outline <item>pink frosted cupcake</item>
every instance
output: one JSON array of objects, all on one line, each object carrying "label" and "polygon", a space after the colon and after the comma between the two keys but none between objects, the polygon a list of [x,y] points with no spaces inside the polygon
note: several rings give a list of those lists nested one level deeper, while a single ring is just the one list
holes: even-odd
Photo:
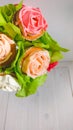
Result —
[{"label": "pink frosted cupcake", "polygon": [[16,16],[15,20],[15,24],[20,27],[22,33],[25,38],[25,39],[33,41],[31,40],[35,40],[43,35],[44,31],[46,31],[47,27],[48,26],[46,21],[42,15],[42,14],[39,8],[35,8],[27,6],[23,6],[21,10],[20,8],[20,11],[17,12],[15,18]]},{"label": "pink frosted cupcake", "polygon": [[0,66],[4,67],[3,66],[5,67],[10,65],[8,64],[12,64],[11,63],[14,59],[16,55],[16,45],[14,41],[9,38],[9,37],[4,34],[0,34]]}]

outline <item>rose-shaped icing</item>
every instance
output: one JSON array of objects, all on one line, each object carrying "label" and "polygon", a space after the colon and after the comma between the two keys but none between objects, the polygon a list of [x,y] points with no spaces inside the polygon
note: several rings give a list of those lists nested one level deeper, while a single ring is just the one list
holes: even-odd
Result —
[{"label": "rose-shaped icing", "polygon": [[44,74],[47,72],[47,69],[50,62],[50,57],[48,51],[40,48],[32,47],[31,48],[27,50],[25,54],[23,59],[22,60],[22,65],[21,63],[22,68],[22,71],[28,75],[29,76],[33,78],[35,78]]},{"label": "rose-shaped icing", "polygon": [[15,56],[16,50],[16,46],[13,40],[12,40],[4,34],[0,34],[0,67],[1,65],[4,66],[8,64],[8,63],[12,61]]},{"label": "rose-shaped icing", "polygon": [[21,10],[16,14],[16,20],[15,24],[19,26],[22,32],[22,33],[27,40],[34,40],[38,38],[43,34],[47,27],[48,26],[46,21],[43,16],[39,8],[35,8],[27,6],[23,6]]},{"label": "rose-shaped icing", "polygon": [[5,76],[0,76],[0,89],[4,90],[5,91],[10,91],[8,92],[16,91],[20,89],[20,85],[18,84],[14,78],[15,77],[13,77],[10,75],[3,75]]}]

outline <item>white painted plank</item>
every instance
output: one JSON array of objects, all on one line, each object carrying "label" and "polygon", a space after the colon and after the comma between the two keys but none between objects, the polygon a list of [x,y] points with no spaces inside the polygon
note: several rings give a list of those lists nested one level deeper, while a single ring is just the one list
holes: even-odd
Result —
[{"label": "white painted plank", "polygon": [[37,129],[39,130],[39,126],[38,123],[39,125],[38,117],[39,119],[38,115],[39,117],[38,112],[38,96],[37,94],[32,96],[31,96],[27,98],[18,98],[13,95],[10,95],[8,107],[7,118],[6,123],[5,130],[25,130],[23,129],[28,130],[35,130],[33,129],[37,130]]},{"label": "white painted plank", "polygon": [[73,130],[73,100],[71,88],[71,82],[69,72],[69,68],[67,67],[61,67],[57,69],[55,69],[54,77],[55,79],[55,87],[54,89],[56,97],[57,108],[59,123],[59,130]]},{"label": "white painted plank", "polygon": [[44,85],[44,86],[39,89],[39,119],[40,129],[38,130],[59,130],[57,113],[56,104],[55,95],[53,87],[54,88],[55,87],[55,83],[54,78],[53,71],[49,73],[48,76],[48,77],[45,84]]},{"label": "white painted plank", "polygon": [[67,62],[69,61],[64,61],[66,62],[60,62],[58,66],[57,65],[57,69],[59,67],[68,67],[68,73],[69,79],[71,84],[70,85],[72,93],[73,96],[73,61]]},{"label": "white painted plank", "polygon": [[8,93],[1,91],[0,92],[0,130],[4,130],[6,119],[7,110],[8,102]]},{"label": "white painted plank", "polygon": [[[39,97],[40,103],[39,102],[40,111],[39,113],[40,117],[39,115],[40,121],[39,119],[40,123],[40,126],[41,130],[52,130],[50,129],[55,130],[73,130],[73,122],[72,124],[73,118],[72,116],[73,112],[73,100],[72,95],[73,89],[72,84],[73,86],[73,79],[72,81],[73,75],[72,77],[73,73],[73,62],[62,62],[64,63],[60,63],[58,67],[50,73],[49,72],[48,78],[42,90],[42,87],[40,93],[40,99]],[[69,117],[69,118],[67,121],[66,118]],[[64,110],[61,110],[61,108],[62,106],[63,107],[62,109]],[[61,92],[60,94],[60,91],[63,91],[63,93]],[[61,107],[58,107],[58,103],[59,105]],[[47,119],[47,120],[45,119],[46,117]],[[62,118],[61,116],[62,114]],[[67,122],[67,126],[66,124]],[[62,99],[63,98],[65,99]]]}]

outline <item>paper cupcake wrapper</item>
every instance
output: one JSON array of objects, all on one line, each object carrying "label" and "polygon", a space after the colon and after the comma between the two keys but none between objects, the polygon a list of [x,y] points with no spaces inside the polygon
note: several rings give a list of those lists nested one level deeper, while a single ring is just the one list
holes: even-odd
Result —
[{"label": "paper cupcake wrapper", "polygon": [[0,76],[0,89],[6,91],[12,92],[13,91],[18,91],[20,88],[20,86],[13,77],[9,75],[4,75],[6,76]]}]

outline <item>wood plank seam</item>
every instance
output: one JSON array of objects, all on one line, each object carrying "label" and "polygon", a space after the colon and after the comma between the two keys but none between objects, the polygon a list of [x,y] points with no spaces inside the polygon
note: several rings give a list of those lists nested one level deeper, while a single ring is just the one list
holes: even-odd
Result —
[{"label": "wood plank seam", "polygon": [[3,130],[5,130],[6,122],[7,114],[8,110],[7,112],[8,108],[9,100],[9,93],[7,99],[6,111],[4,122],[4,126]]}]

